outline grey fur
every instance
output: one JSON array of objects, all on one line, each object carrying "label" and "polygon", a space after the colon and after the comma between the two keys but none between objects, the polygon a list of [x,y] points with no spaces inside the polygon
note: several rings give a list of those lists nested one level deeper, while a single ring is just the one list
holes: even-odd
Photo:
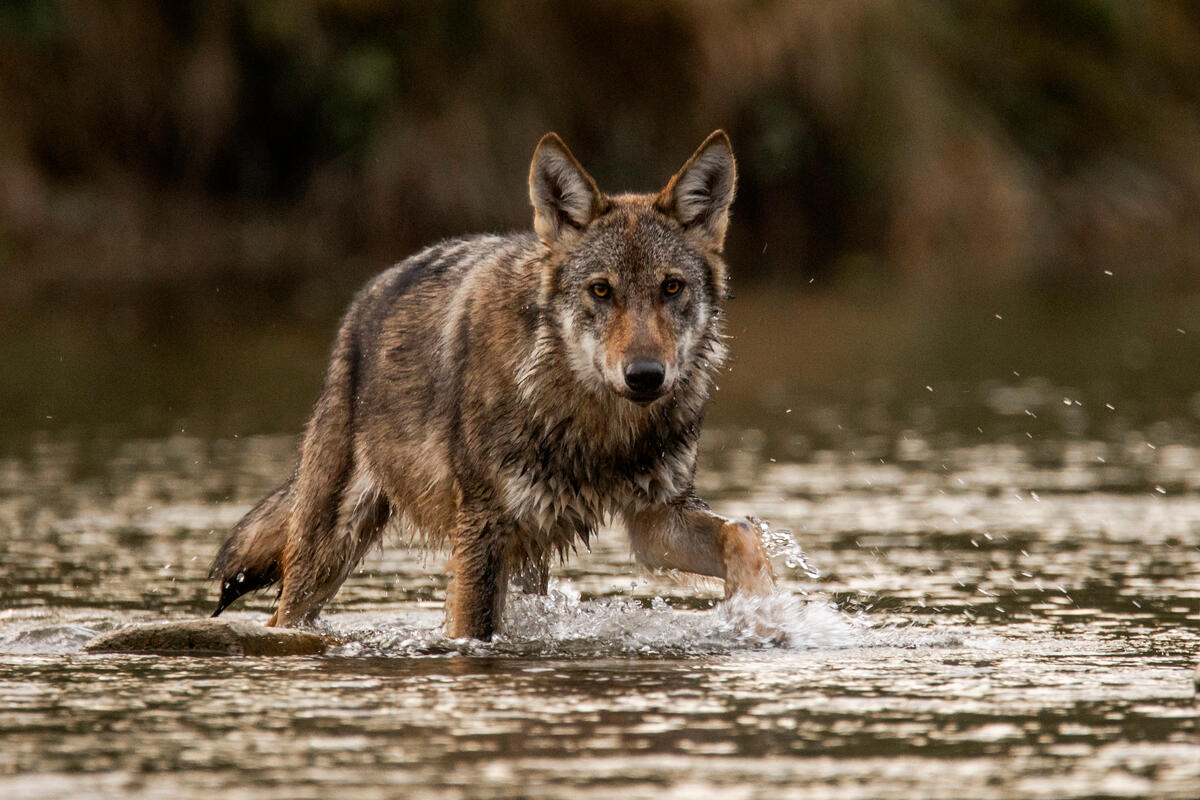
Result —
[{"label": "grey fur", "polygon": [[[322,391],[307,428],[296,473],[242,519],[218,554],[212,573],[223,581],[219,612],[242,593],[282,580],[279,607],[270,624],[294,626],[314,618],[391,522],[435,546],[450,546],[454,579],[446,606],[452,635],[489,638],[498,628],[508,581],[544,592],[550,562],[587,543],[603,519],[624,519],[636,557],[646,566],[682,569],[726,579],[726,591],[768,591],[774,577],[751,526],[714,515],[693,493],[697,440],[713,379],[724,358],[722,324],[727,270],[720,256],[736,173],[727,137],[717,131],[658,195],[605,196],[557,137],[548,133],[535,152],[529,180],[536,232],[449,240],[418,253],[374,279],[358,294],[341,324]],[[624,371],[635,358],[662,364],[663,382],[652,397],[630,391]]]}]

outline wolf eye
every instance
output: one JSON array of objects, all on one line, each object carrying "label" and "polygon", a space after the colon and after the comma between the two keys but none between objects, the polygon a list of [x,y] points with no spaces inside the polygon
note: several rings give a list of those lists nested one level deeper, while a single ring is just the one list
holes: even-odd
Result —
[{"label": "wolf eye", "polygon": [[605,281],[598,281],[590,285],[589,290],[592,295],[598,299],[607,299],[611,297],[612,289],[609,283]]},{"label": "wolf eye", "polygon": [[683,283],[679,279],[673,278],[668,278],[662,285],[662,290],[665,296],[672,296],[677,294],[683,289]]}]

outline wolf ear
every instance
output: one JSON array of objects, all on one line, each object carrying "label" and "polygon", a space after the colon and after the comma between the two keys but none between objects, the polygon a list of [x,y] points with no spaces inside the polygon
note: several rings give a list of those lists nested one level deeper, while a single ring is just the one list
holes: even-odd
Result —
[{"label": "wolf ear", "polygon": [[603,211],[606,201],[592,177],[583,169],[564,143],[555,133],[547,133],[540,141],[534,153],[529,176],[530,200],[535,212],[534,228],[542,242],[550,246],[572,231],[582,230]]},{"label": "wolf ear", "polygon": [[717,252],[722,251],[729,215],[729,208],[734,198],[736,182],[736,164],[729,139],[724,130],[717,130],[708,136],[684,166],[673,176],[657,198],[656,205],[660,210],[676,219],[688,231],[697,236],[702,247]]}]

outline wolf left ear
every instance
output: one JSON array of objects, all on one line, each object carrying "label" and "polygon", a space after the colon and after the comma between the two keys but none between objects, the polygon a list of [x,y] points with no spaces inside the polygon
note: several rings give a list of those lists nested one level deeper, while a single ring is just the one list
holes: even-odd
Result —
[{"label": "wolf left ear", "polygon": [[674,217],[684,228],[697,236],[702,247],[715,252],[721,252],[728,222],[730,206],[734,198],[737,173],[730,140],[723,130],[717,130],[708,136],[684,166],[673,176],[657,198],[656,205],[662,211]]},{"label": "wolf left ear", "polygon": [[534,153],[529,176],[530,200],[535,212],[534,228],[541,241],[550,247],[572,231],[581,230],[603,212],[606,201],[593,178],[585,171],[556,133],[547,133],[540,141]]}]

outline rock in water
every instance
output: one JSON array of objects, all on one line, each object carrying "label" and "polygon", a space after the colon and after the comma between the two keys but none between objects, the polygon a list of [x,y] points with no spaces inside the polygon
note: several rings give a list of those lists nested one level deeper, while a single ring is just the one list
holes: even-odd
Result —
[{"label": "rock in water", "polygon": [[99,635],[85,645],[84,650],[90,653],[138,653],[168,655],[288,656],[322,654],[333,640],[316,633],[283,628],[269,628],[262,625],[218,619],[202,619],[131,626]]}]

